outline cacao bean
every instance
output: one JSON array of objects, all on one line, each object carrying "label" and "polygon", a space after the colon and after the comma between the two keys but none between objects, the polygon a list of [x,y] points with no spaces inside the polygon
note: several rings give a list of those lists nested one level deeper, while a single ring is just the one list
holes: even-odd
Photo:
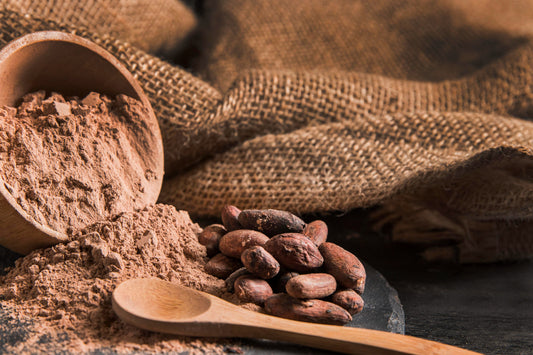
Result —
[{"label": "cacao bean", "polygon": [[232,205],[227,205],[225,206],[224,206],[221,212],[221,216],[222,222],[225,227],[227,231],[231,231],[240,229],[244,229],[241,225],[238,220],[238,217],[241,212],[241,210],[236,207]]},{"label": "cacao bean", "polygon": [[363,265],[356,256],[334,243],[326,242],[320,245],[319,249],[324,259],[324,267],[326,272],[334,276],[338,284],[346,288],[352,289],[361,294],[364,292],[366,277],[366,272]]},{"label": "cacao bean", "polygon": [[296,298],[324,298],[334,293],[336,289],[337,285],[335,278],[332,275],[324,273],[314,273],[312,274],[305,274],[294,277],[289,280],[286,285],[286,290],[289,295]]},{"label": "cacao bean", "polygon": [[278,274],[278,276],[275,280],[275,291],[278,292],[285,292],[286,290],[286,285],[289,280],[294,277],[299,275],[299,273],[295,272],[285,272]]},{"label": "cacao bean", "polygon": [[219,278],[225,279],[231,274],[242,266],[239,260],[229,257],[219,253],[212,258],[206,263],[205,267],[205,271],[210,274]]},{"label": "cacao bean", "polygon": [[281,233],[298,232],[302,232],[305,226],[305,222],[298,217],[289,212],[285,211],[270,209],[265,210],[244,210],[239,214],[238,219],[239,223],[243,226],[243,228],[256,230],[262,232],[270,237]]},{"label": "cacao bean", "polygon": [[272,315],[294,320],[327,324],[342,325],[351,321],[352,317],[346,310],[339,306],[329,302],[315,299],[303,300],[294,298],[286,294],[281,293],[274,295],[266,300],[265,305],[266,312]]},{"label": "cacao bean", "polygon": [[328,228],[326,223],[320,220],[316,220],[306,225],[302,233],[302,234],[306,236],[313,241],[315,245],[319,246],[327,240],[328,232]]},{"label": "cacao bean", "polygon": [[229,232],[223,236],[220,240],[219,245],[219,250],[224,254],[228,256],[236,258],[240,258],[243,251],[248,248],[257,245],[264,246],[269,239],[267,236],[262,233],[257,231],[244,229],[240,229]]},{"label": "cacao bean", "polygon": [[225,285],[228,292],[234,292],[234,284],[237,278],[244,275],[251,275],[251,273],[244,267],[242,267],[235,271],[231,274],[228,277],[225,281]]},{"label": "cacao bean", "polygon": [[336,304],[347,310],[352,316],[362,311],[364,306],[364,302],[362,298],[358,293],[351,289],[346,289],[348,290],[343,290],[335,292],[331,297],[331,301]]},{"label": "cacao bean", "polygon": [[208,256],[212,256],[216,255],[219,251],[218,247],[220,239],[227,233],[226,229],[223,225],[219,224],[213,224],[206,227],[198,236],[198,240],[200,244],[206,246]]},{"label": "cacao bean", "polygon": [[241,255],[241,260],[244,266],[253,274],[261,278],[266,279],[270,279],[277,275],[280,269],[280,265],[276,259],[261,246],[254,246],[243,251]]},{"label": "cacao bean", "polygon": [[260,305],[264,304],[267,299],[273,295],[273,292],[269,284],[265,280],[257,278],[253,276],[249,275],[245,275],[237,278],[234,284],[235,293],[240,300],[244,302],[251,302]]},{"label": "cacao bean", "polygon": [[323,264],[323,258],[315,244],[308,238],[302,234],[296,233],[286,233],[273,236],[265,245],[265,249],[276,258],[280,264],[292,270],[300,272],[309,272],[315,270]]}]

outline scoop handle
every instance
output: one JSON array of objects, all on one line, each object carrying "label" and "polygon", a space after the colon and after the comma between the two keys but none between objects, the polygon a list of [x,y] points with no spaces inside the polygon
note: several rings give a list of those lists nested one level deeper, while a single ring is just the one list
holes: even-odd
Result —
[{"label": "scoop handle", "polygon": [[249,312],[246,319],[237,319],[233,318],[232,333],[239,337],[254,338],[260,338],[285,341],[302,345],[349,354],[418,354],[422,355],[435,354],[445,354],[470,355],[478,353],[457,347],[415,337],[381,331],[359,328],[344,327],[294,321],[262,314]]},{"label": "scoop handle", "polygon": [[317,348],[350,354],[451,354],[464,355],[477,353],[449,345],[414,337],[367,329],[326,325],[296,321],[268,315],[248,310],[223,300],[215,296],[157,279],[133,279],[125,282],[118,286],[113,293],[112,302],[113,310],[125,322],[147,330],[166,333],[190,336],[215,337],[258,338],[284,341]]}]

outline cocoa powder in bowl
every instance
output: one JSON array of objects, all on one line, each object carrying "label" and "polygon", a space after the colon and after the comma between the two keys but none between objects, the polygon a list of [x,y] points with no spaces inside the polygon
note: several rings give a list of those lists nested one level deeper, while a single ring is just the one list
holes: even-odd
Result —
[{"label": "cocoa powder in bowl", "polygon": [[191,222],[187,213],[166,205],[150,205],[148,201],[156,201],[163,174],[149,168],[157,165],[157,154],[150,155],[150,149],[157,146],[157,140],[143,120],[146,111],[140,102],[123,95],[110,98],[93,92],[84,98],[66,98],[53,92],[48,98],[43,91],[25,95],[18,108],[0,107],[0,179],[20,207],[37,222],[68,235],[68,241],[48,248],[35,250],[15,263],[5,276],[0,277],[0,315],[8,314],[7,321],[0,323],[0,333],[9,335],[2,349],[12,353],[35,353],[156,352],[223,353],[225,340],[194,339],[147,332],[121,322],[111,309],[111,293],[120,282],[136,277],[157,277],[214,294],[235,302],[235,296],[225,293],[224,281],[205,273],[206,250],[196,239],[201,228]]},{"label": "cocoa powder in bowl", "polygon": [[54,92],[47,98],[43,90],[24,96],[18,108],[0,106],[0,180],[19,206],[35,221],[56,231],[65,234],[115,214],[136,209],[156,201],[162,180],[162,172],[157,172],[157,154],[152,148],[158,146],[158,139],[146,124],[147,110],[141,102],[122,94],[112,98],[92,92],[84,98],[66,98]]}]

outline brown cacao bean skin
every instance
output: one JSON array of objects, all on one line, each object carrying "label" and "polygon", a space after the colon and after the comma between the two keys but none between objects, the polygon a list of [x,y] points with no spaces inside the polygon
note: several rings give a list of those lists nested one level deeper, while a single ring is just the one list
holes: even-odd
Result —
[{"label": "brown cacao bean skin", "polygon": [[286,285],[289,280],[294,277],[300,275],[299,273],[290,271],[286,272],[281,272],[275,280],[274,283],[275,287],[275,291],[280,293],[282,292],[286,292]]},{"label": "brown cacao bean skin", "polygon": [[198,236],[198,240],[200,244],[206,246],[208,256],[212,256],[216,255],[219,251],[218,247],[220,239],[227,233],[226,229],[223,225],[219,224],[213,224],[204,228],[202,232]]},{"label": "brown cacao bean skin", "polygon": [[365,291],[364,290],[366,279],[366,272],[363,265],[356,256],[334,243],[326,242],[320,245],[319,248],[320,252],[324,258],[324,268],[326,272],[334,276],[340,286],[345,288],[352,289],[361,294]]},{"label": "brown cacao bean skin", "polygon": [[284,233],[272,237],[264,246],[267,251],[274,256],[279,263],[288,269],[303,273],[312,271],[322,266],[324,260],[317,247],[311,240],[302,234],[296,233]]},{"label": "brown cacao bean skin", "polygon": [[225,279],[231,274],[238,269],[242,267],[242,265],[239,260],[229,257],[219,253],[212,258],[206,263],[205,267],[205,271],[210,274],[219,278]]},{"label": "brown cacao bean skin", "polygon": [[238,269],[228,276],[225,281],[225,285],[228,292],[234,292],[234,284],[237,278],[244,275],[251,275],[251,273],[244,267]]},{"label": "brown cacao bean skin", "polygon": [[246,268],[253,274],[263,279],[270,279],[276,276],[280,269],[280,265],[276,259],[261,246],[254,246],[243,251],[241,255],[241,261]]},{"label": "brown cacao bean skin", "polygon": [[364,301],[358,293],[350,289],[346,289],[348,290],[343,290],[335,292],[331,297],[331,302],[336,304],[340,306],[346,310],[352,315],[354,315],[362,311],[364,305]]},{"label": "brown cacao bean skin", "polygon": [[316,298],[318,299],[326,297],[334,293],[337,287],[336,279],[332,275],[324,273],[314,273],[312,274],[305,274],[294,277],[289,280],[286,285],[286,290],[289,295],[296,298],[301,298],[305,299]]},{"label": "brown cacao bean skin", "polygon": [[259,305],[263,305],[266,300],[274,294],[269,284],[264,280],[251,275],[245,275],[237,278],[234,284],[235,293],[240,300],[244,302],[251,302]]},{"label": "brown cacao bean skin", "polygon": [[327,240],[328,232],[328,228],[326,223],[320,220],[316,220],[306,225],[302,233],[302,234],[306,236],[313,241],[315,245],[319,246]]},{"label": "brown cacao bean skin", "polygon": [[223,236],[220,240],[219,245],[219,249],[222,254],[239,259],[243,251],[248,248],[257,245],[264,246],[269,239],[267,236],[262,233],[257,231],[244,229],[240,229],[229,232]]},{"label": "brown cacao bean skin", "polygon": [[221,215],[222,222],[225,227],[227,231],[231,231],[240,229],[244,229],[238,221],[238,217],[241,212],[241,210],[236,207],[232,205],[227,205],[222,208]]},{"label": "brown cacao bean skin", "polygon": [[280,293],[268,298],[265,303],[265,309],[267,313],[280,317],[290,319],[301,321],[327,324],[340,325],[346,324],[352,320],[351,316],[346,310],[339,306],[329,302],[315,299],[303,300],[294,298],[284,293]]},{"label": "brown cacao bean skin", "polygon": [[285,211],[270,209],[264,210],[244,210],[239,214],[238,219],[243,228],[257,230],[271,237],[278,234],[293,232],[302,232],[305,226],[305,222],[298,217],[289,212]]}]

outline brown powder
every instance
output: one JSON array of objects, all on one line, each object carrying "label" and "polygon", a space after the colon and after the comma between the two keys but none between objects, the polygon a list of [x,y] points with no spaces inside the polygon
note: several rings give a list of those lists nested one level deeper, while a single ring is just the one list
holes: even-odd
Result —
[{"label": "brown powder", "polygon": [[124,95],[118,95],[114,100],[96,93],[91,93],[83,99],[73,98],[66,100],[61,95],[54,93],[47,99],[43,90],[25,96],[17,109],[10,107],[0,107],[0,179],[19,205],[36,221],[59,232],[65,233],[71,228],[75,230],[109,216],[142,207],[157,200],[161,178],[153,167],[157,166],[155,154],[151,147],[156,147],[156,138],[145,123],[147,111],[140,102]]},{"label": "brown powder", "polygon": [[[201,229],[192,223],[187,213],[167,205],[157,204],[135,212],[124,213],[109,221],[98,222],[71,236],[72,241],[45,249],[37,250],[18,260],[8,274],[0,278],[0,312],[7,312],[11,315],[13,324],[24,324],[29,332],[17,342],[6,346],[6,352],[90,352],[95,350],[125,352],[137,351],[146,352],[171,352],[214,353],[223,351],[222,342],[164,335],[143,331],[120,321],[111,309],[111,293],[120,282],[136,277],[156,277],[178,283],[221,296],[224,289],[224,281],[207,274],[202,270],[206,260],[206,249],[198,243],[196,233]],[[12,325],[4,324],[4,330]]]}]

